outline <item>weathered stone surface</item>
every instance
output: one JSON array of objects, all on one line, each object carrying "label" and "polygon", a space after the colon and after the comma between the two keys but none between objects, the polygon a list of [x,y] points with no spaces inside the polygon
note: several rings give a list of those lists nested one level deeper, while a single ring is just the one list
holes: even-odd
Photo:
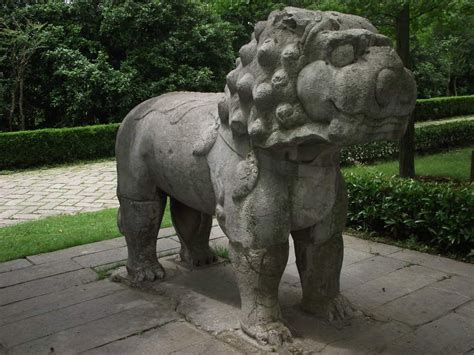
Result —
[{"label": "weathered stone surface", "polygon": [[348,266],[354,263],[359,262],[363,260],[369,259],[373,257],[373,254],[346,246],[345,246],[344,250],[343,269]]},{"label": "weathered stone surface", "polygon": [[377,278],[386,274],[405,267],[409,264],[406,262],[386,257],[376,256],[369,259],[367,259],[348,265],[344,270],[341,278],[347,279],[351,285],[360,285]]},{"label": "weathered stone surface", "polygon": [[[160,292],[164,292],[168,295],[177,300],[178,304],[176,311],[184,316],[188,320],[200,328],[215,334],[225,330],[234,329],[239,327],[238,318],[238,307],[240,302],[234,276],[232,272],[231,267],[227,262],[223,264],[182,273],[153,287]],[[215,280],[219,280],[218,284]]]},{"label": "weathered stone surface", "polygon": [[168,228],[163,228],[159,230],[158,237],[158,239],[165,238],[172,236],[174,236],[176,233],[175,229],[172,227],[166,227]]},{"label": "weathered stone surface", "polygon": [[474,348],[474,324],[471,319],[465,317],[454,313],[451,313],[443,317],[420,327],[414,331],[397,339],[384,349],[383,354],[470,354]]},{"label": "weathered stone surface", "polygon": [[466,303],[469,299],[458,294],[429,287],[425,287],[388,303],[378,308],[376,312],[392,319],[414,326],[426,323],[435,319],[449,312],[460,305]]},{"label": "weathered stone surface", "polygon": [[456,313],[470,318],[474,321],[474,301],[472,301],[468,303],[464,305],[463,305],[457,309],[456,308]]},{"label": "weathered stone surface", "polygon": [[447,273],[462,275],[469,278],[474,279],[474,264],[460,262],[446,258],[427,254],[411,250],[404,249],[391,255],[391,257],[413,263],[418,264],[441,271]]},{"label": "weathered stone surface", "polygon": [[11,271],[28,267],[32,265],[33,264],[26,259],[15,259],[17,260],[13,260],[6,262],[0,264],[0,273],[2,273]]},{"label": "weathered stone surface", "polygon": [[34,280],[75,270],[82,268],[80,265],[71,260],[65,260],[63,261],[55,262],[39,265],[37,265],[4,273],[0,276],[0,288],[14,285]]},{"label": "weathered stone surface", "polygon": [[74,271],[68,272],[52,276],[46,278],[42,278],[0,289],[0,305],[7,304],[59,291],[74,286],[88,283],[96,280],[97,276],[95,272],[90,269],[81,269]]},{"label": "weathered stone surface", "polygon": [[357,354],[380,353],[387,344],[400,337],[411,332],[413,330],[409,326],[396,322],[391,322],[385,323],[377,322],[371,323],[367,320],[367,327],[364,331],[359,328],[351,334],[344,335],[344,339],[329,343],[326,347],[324,347],[323,353],[332,354]]},{"label": "weathered stone surface", "polygon": [[[267,21],[260,22],[250,42],[241,48],[236,66],[226,77],[225,93],[203,93],[173,92],[146,101],[134,108],[123,121],[118,133],[116,149],[118,180],[117,194],[120,202],[119,228],[126,238],[128,250],[127,269],[134,284],[165,278],[165,271],[156,257],[156,239],[168,196],[172,219],[181,244],[180,259],[195,267],[209,264],[218,260],[209,246],[213,214],[230,241],[230,254],[240,291],[241,307],[240,325],[243,331],[263,344],[279,345],[290,338],[290,331],[283,325],[278,300],[278,287],[288,260],[288,238],[292,234],[303,292],[302,306],[306,311],[331,320],[353,316],[354,310],[340,293],[339,280],[343,255],[342,235],[347,209],[347,195],[338,162],[341,146],[385,139],[397,139],[402,135],[415,104],[416,88],[412,73],[407,70],[385,36],[380,35],[370,22],[360,17],[333,12],[311,11],[290,7],[271,13]],[[373,277],[404,265],[403,261],[392,259],[378,265],[376,259],[366,266],[374,268]],[[399,249],[380,245],[373,254],[391,254]],[[349,262],[360,268],[366,256],[358,254]],[[356,269],[350,267],[347,274],[362,282],[371,280],[358,277]],[[94,266],[93,262],[78,258],[81,265]]]},{"label": "weathered stone surface", "polygon": [[470,298],[474,297],[474,281],[470,278],[462,276],[456,276],[456,275],[444,279],[441,281],[431,285],[431,287],[459,294]]},{"label": "weathered stone surface", "polygon": [[107,250],[123,247],[126,245],[124,237],[119,237],[121,238],[116,238],[99,242],[83,245],[47,253],[30,256],[26,258],[35,264],[39,264],[73,258],[73,257],[86,255],[95,253]]},{"label": "weathered stone surface", "polygon": [[84,352],[132,335],[138,334],[153,328],[160,326],[178,319],[176,313],[172,312],[168,303],[163,301],[162,306],[158,303],[142,303],[108,316],[88,322],[79,326],[63,330],[59,332],[39,339],[33,340],[12,348],[9,352],[10,354],[45,353],[49,353],[53,348],[55,353],[77,353]]},{"label": "weathered stone surface", "polygon": [[175,353],[184,354],[188,353],[197,354],[222,354],[237,353],[237,351],[212,337],[206,333],[195,329],[185,322],[177,321],[165,325],[156,329],[153,329],[142,334],[138,334],[127,338],[86,352],[88,354],[104,354],[133,353],[150,354],[154,353],[169,354]]},{"label": "weathered stone surface", "polygon": [[114,249],[106,250],[95,253],[74,257],[73,260],[78,264],[84,267],[96,267],[101,265],[115,263],[127,259],[127,247],[122,247]]},{"label": "weathered stone surface", "polygon": [[[15,322],[0,327],[0,341],[8,348],[53,334],[57,333],[63,330],[75,327],[113,314],[122,312],[140,306],[149,306],[149,317],[156,313],[152,310],[155,303],[151,302],[147,296],[136,291],[128,290],[122,290],[106,296],[90,300],[52,311]],[[27,327],[30,331],[28,332],[22,331]]]},{"label": "weathered stone surface", "polygon": [[391,245],[369,241],[359,238],[348,235],[344,235],[344,242],[346,246],[350,248],[359,250],[370,253],[376,255],[389,255],[402,250],[401,248]]},{"label": "weathered stone surface", "polygon": [[157,244],[157,249],[159,258],[160,257],[171,254],[175,254],[179,251],[180,245],[180,243],[176,241],[169,237],[165,237],[167,238],[158,239]]},{"label": "weathered stone surface", "polygon": [[[21,299],[21,292],[28,293],[28,299],[0,307],[0,334],[6,334],[5,330],[12,324],[22,324],[20,333],[32,333],[35,338],[43,333],[37,328],[45,328],[47,335],[7,349],[0,335],[0,353],[48,353],[52,348],[59,353],[77,353],[83,351],[97,353],[138,353],[154,353],[159,352],[198,353],[204,348],[210,353],[229,353],[234,350],[217,342],[221,340],[237,348],[239,353],[267,353],[272,347],[255,348],[256,343],[236,329],[240,310],[239,295],[235,278],[228,264],[216,264],[191,270],[173,256],[160,260],[167,271],[167,279],[158,283],[148,283],[154,288],[149,292],[134,290],[134,300],[142,303],[125,311],[102,300],[104,296],[123,292],[123,286],[103,280],[90,283],[96,278],[92,270],[83,269],[36,280],[0,289],[0,300],[5,294],[1,292],[13,289]],[[299,303],[302,295],[298,272],[294,263],[288,265],[280,285],[279,296],[283,315],[294,336],[294,342],[280,348],[281,353],[303,353],[308,352],[366,354],[376,353],[399,354],[436,353],[472,353],[472,332],[474,325],[474,308],[471,278],[447,274],[424,266],[410,264],[394,271],[392,257],[378,256],[374,267],[378,268],[385,258],[390,267],[375,279],[342,292],[351,298],[351,291],[367,288],[367,294],[360,293],[359,298],[369,298],[360,309],[370,316],[328,323],[302,312]],[[394,318],[406,322],[406,314],[412,314],[415,319],[437,318],[421,325],[411,326],[388,318]],[[174,328],[170,327],[182,318],[204,328],[200,330],[181,323]],[[384,292],[378,288],[384,283],[393,285]],[[410,295],[400,298],[398,288]],[[77,275],[82,275],[87,284],[82,285]],[[68,284],[68,280],[75,278],[80,284]],[[217,333],[216,339],[201,330]],[[469,300],[456,306],[463,296]],[[371,278],[375,274],[364,265]],[[35,297],[36,289],[45,295]],[[443,311],[451,315],[446,321],[447,315],[439,315]],[[361,263],[368,263],[369,259],[362,259]],[[395,309],[390,304],[399,302]]]},{"label": "weathered stone surface", "polygon": [[11,323],[17,321],[63,308],[79,303],[108,295],[123,290],[123,286],[108,282],[101,281],[87,284],[70,287],[64,290],[20,301],[4,306],[0,308],[0,325]]},{"label": "weathered stone surface", "polygon": [[[366,309],[373,308],[402,296],[409,294],[414,291],[427,285],[435,285],[436,281],[442,280],[447,274],[431,269],[416,265],[412,265],[394,271],[372,280],[349,289],[346,294],[353,303]],[[380,307],[381,311],[383,311],[383,307]]]}]

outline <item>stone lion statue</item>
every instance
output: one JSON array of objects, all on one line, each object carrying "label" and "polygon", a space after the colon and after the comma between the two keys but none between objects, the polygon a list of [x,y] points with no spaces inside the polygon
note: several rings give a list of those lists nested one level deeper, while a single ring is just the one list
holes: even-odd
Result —
[{"label": "stone lion statue", "polygon": [[397,139],[402,135],[415,104],[416,88],[412,73],[405,68],[387,37],[380,35],[371,23],[361,17],[334,12],[312,11],[288,7],[271,13],[266,21],[258,22],[249,42],[240,49],[235,69],[228,74],[224,93],[173,92],[142,102],[126,116],[118,132],[116,147],[119,208],[118,224],[127,241],[129,277],[136,282],[164,278],[165,272],[157,259],[156,240],[166,203],[169,197],[172,220],[182,245],[181,259],[195,266],[212,263],[217,260],[208,243],[213,214],[230,242],[230,254],[241,296],[241,329],[262,343],[278,344],[291,338],[290,332],[282,323],[278,297],[278,287],[288,259],[289,235],[293,238],[303,294],[301,309],[330,320],[352,316],[353,308],[339,292],[339,281],[343,255],[342,234],[346,218],[347,196],[339,165],[341,146],[383,139]]}]

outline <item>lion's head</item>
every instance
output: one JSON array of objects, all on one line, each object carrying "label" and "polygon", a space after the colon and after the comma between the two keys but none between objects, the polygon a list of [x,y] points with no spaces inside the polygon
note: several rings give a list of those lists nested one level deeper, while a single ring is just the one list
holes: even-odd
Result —
[{"label": "lion's head", "polygon": [[219,115],[222,125],[231,129],[234,136],[249,135],[253,145],[265,148],[291,146],[302,144],[321,143],[344,145],[382,139],[395,139],[403,134],[410,114],[414,107],[416,95],[416,88],[412,73],[405,69],[402,62],[392,47],[389,39],[381,34],[365,18],[334,12],[312,11],[288,7],[283,10],[272,12],[266,21],[257,22],[250,42],[240,49],[235,69],[228,74],[224,100],[219,105]]}]

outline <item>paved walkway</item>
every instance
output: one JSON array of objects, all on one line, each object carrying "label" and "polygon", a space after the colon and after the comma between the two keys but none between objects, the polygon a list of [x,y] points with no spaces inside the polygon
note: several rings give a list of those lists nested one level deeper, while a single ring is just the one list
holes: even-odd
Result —
[{"label": "paved walkway", "polygon": [[[190,271],[186,269],[172,256],[164,256],[178,252],[179,244],[172,228],[161,230],[158,245],[159,254],[169,276],[163,281],[154,283],[144,290],[132,289],[99,276],[111,267],[122,264],[127,255],[124,239],[120,238],[16,260],[0,264],[0,353],[18,354],[31,353],[73,353],[84,352],[92,354],[142,353],[219,354],[264,352],[261,348],[243,339],[237,328],[239,300],[236,285],[229,264],[225,263]],[[295,342],[287,347],[286,351],[295,352],[311,351],[326,354],[368,354],[373,353],[398,354],[474,354],[474,265],[345,236],[345,257],[341,281],[342,292],[365,314],[351,321],[327,324],[301,312],[297,305],[302,296],[293,255],[290,259],[279,290],[283,314],[295,337]],[[212,231],[213,244],[226,245],[226,240],[217,226]]]},{"label": "paved walkway", "polygon": [[116,178],[115,161],[96,163],[22,172],[5,175],[0,175],[0,227],[53,215],[90,211],[119,206],[116,197]]}]

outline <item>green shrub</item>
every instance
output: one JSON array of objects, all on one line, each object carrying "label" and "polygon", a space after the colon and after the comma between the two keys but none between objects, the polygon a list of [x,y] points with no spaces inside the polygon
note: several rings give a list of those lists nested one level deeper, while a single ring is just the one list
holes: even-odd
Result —
[{"label": "green shrub", "polygon": [[414,116],[415,115],[415,122],[433,120],[449,117],[464,115],[474,114],[474,94],[469,96],[442,97],[427,99],[421,99],[417,100]]},{"label": "green shrub", "polygon": [[348,226],[353,228],[388,234],[396,240],[405,240],[412,239],[430,246],[444,253],[454,253],[460,256],[465,256],[474,253],[474,189],[472,185],[458,185],[442,183],[423,183],[410,179],[390,178],[380,174],[359,175],[355,174],[346,174],[346,180],[349,198]]},{"label": "green shrub", "polygon": [[[450,148],[468,146],[474,144],[474,121],[458,121],[436,125],[429,125],[415,128],[415,152],[422,154],[432,153]],[[384,141],[346,147],[342,151],[341,160],[341,164],[348,165],[355,163],[367,163],[394,158],[398,155],[398,142],[386,142]]]},{"label": "green shrub", "polygon": [[114,156],[114,150],[115,140],[119,124],[110,124],[108,125],[101,125],[72,128],[52,129],[48,129],[7,133],[0,133],[0,169],[15,168],[19,168],[68,162],[79,160],[89,160]]}]

